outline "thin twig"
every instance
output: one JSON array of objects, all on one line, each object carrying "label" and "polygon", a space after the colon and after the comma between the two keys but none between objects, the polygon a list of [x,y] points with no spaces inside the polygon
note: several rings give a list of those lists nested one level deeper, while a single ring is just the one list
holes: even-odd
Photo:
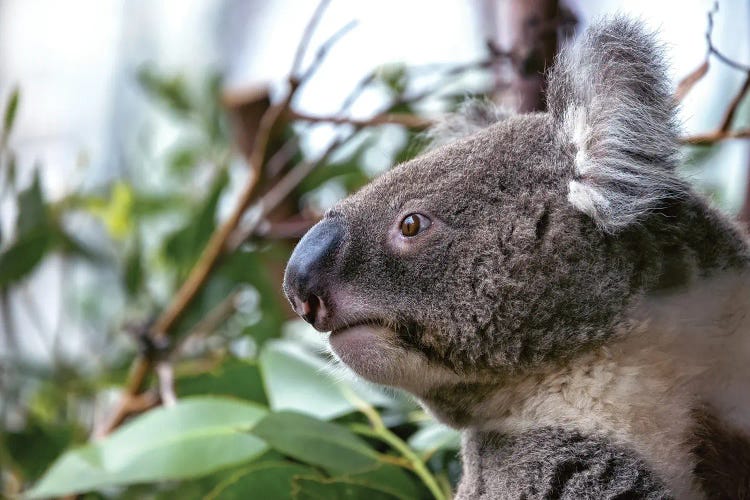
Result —
[{"label": "thin twig", "polygon": [[185,349],[185,346],[190,342],[213,333],[218,328],[237,311],[237,302],[240,291],[237,288],[221,301],[221,302],[215,306],[179,340],[178,344],[174,347],[170,355],[170,359],[175,359],[181,355]]},{"label": "thin twig", "polygon": [[681,102],[698,81],[700,81],[707,73],[709,69],[709,62],[706,58],[701,65],[687,75],[678,83],[677,88],[674,94],[674,101],[677,103]]},{"label": "thin twig", "polygon": [[118,402],[115,410],[104,424],[94,430],[92,437],[93,440],[102,439],[121,424],[129,415],[143,412],[158,405],[160,399],[157,393],[153,391],[149,391],[136,395],[124,395]]},{"label": "thin twig", "polygon": [[270,178],[275,178],[281,173],[297,152],[299,152],[299,136],[295,134],[282,145],[271,157],[267,162],[265,169],[266,171],[266,175]]},{"label": "thin twig", "polygon": [[360,127],[378,126],[388,124],[395,124],[414,129],[423,129],[435,124],[432,120],[416,115],[407,113],[385,113],[376,115],[370,118],[360,119],[341,116],[316,116],[297,111],[292,111],[289,116],[293,119],[314,123],[322,122],[336,124],[345,124]]},{"label": "thin twig", "polygon": [[177,399],[174,387],[174,376],[171,364],[167,361],[160,361],[155,365],[155,370],[157,377],[160,397],[162,404],[166,407],[171,407],[176,405]]},{"label": "thin twig", "polygon": [[322,63],[322,62],[330,50],[336,42],[357,25],[357,21],[353,20],[348,23],[338,30],[321,45],[316,52],[316,54],[312,63],[299,79],[301,81],[307,81]]},{"label": "thin twig", "polygon": [[297,46],[290,73],[290,77],[295,78],[301,69],[305,53],[315,30],[326,9],[330,3],[330,0],[321,0],[318,4],[309,21],[308,22]]},{"label": "thin twig", "polygon": [[335,150],[353,137],[360,128],[356,128],[353,132],[346,136],[332,141],[323,153],[316,160],[299,163],[275,184],[259,201],[257,205],[259,212],[252,220],[239,227],[229,242],[229,248],[233,251],[253,235],[265,217],[283,201],[312,171],[327,161]]},{"label": "thin twig", "polygon": [[719,2],[715,1],[712,7],[707,13],[708,25],[705,37],[706,37],[707,49],[708,53],[715,56],[727,65],[735,69],[746,72],[750,72],[750,66],[737,62],[725,55],[714,46],[712,39],[712,34],[714,26],[714,16],[719,10]]},{"label": "thin twig", "polygon": [[713,132],[684,137],[680,140],[683,144],[694,145],[710,145],[724,140],[733,139],[746,139],[750,138],[750,128],[736,130],[723,132],[719,130]]},{"label": "thin twig", "polygon": [[387,428],[376,409],[366,401],[361,398],[349,388],[345,386],[340,388],[345,398],[351,402],[370,422],[370,427],[352,423],[351,427],[355,432],[377,438],[389,445],[403,456],[409,462],[414,473],[420,478],[436,500],[447,500],[446,495],[439,485],[436,479],[424,462],[403,440]]},{"label": "thin twig", "polygon": [[743,85],[731,102],[726,111],[719,129],[722,132],[728,132],[732,123],[738,107],[750,89],[750,73],[748,73],[745,78]]}]

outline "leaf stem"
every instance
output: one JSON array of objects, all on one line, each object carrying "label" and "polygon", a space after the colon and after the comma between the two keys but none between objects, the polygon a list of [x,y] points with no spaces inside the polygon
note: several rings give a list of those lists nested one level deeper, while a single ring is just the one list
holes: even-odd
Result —
[{"label": "leaf stem", "polygon": [[341,388],[345,395],[367,418],[370,423],[370,427],[360,424],[352,424],[351,428],[355,432],[379,439],[389,445],[403,456],[410,464],[415,474],[420,478],[436,500],[449,500],[435,477],[419,456],[411,449],[409,445],[398,436],[387,428],[376,409],[357,395],[350,388]]}]

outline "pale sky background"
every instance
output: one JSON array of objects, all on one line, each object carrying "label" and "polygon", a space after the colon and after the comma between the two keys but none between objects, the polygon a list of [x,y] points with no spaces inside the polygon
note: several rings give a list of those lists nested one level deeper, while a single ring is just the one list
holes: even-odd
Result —
[{"label": "pale sky background", "polygon": [[[135,81],[136,70],[146,61],[165,71],[200,76],[212,68],[224,69],[227,88],[238,89],[260,82],[280,83],[285,79],[300,35],[317,3],[311,0],[0,0],[0,102],[5,102],[12,87],[19,84],[23,97],[11,146],[17,151],[22,186],[35,162],[41,165],[46,193],[56,198],[79,186],[96,186],[121,175],[140,135],[146,127],[154,138],[154,160],[174,145],[175,127],[157,115]],[[333,0],[312,41],[313,48],[350,20],[357,19],[360,24],[333,48],[314,80],[299,97],[300,109],[322,114],[334,112],[355,83],[377,65],[394,62],[413,64],[464,62],[482,58],[484,37],[478,11],[479,0]],[[702,63],[705,52],[706,13],[713,2],[698,0],[569,1],[567,5],[579,16],[579,31],[598,16],[621,13],[637,16],[659,32],[668,49],[674,83]],[[743,74],[713,60],[710,72],[689,94],[680,111],[687,133],[706,132],[716,127],[728,100],[740,86]],[[746,0],[722,0],[715,20],[714,41],[730,58],[750,64],[750,3]],[[750,152],[749,141],[735,141],[722,145],[713,168],[700,175],[724,191],[730,208],[737,208],[742,200]],[[38,321],[53,325],[63,309],[65,287],[59,287],[63,275],[59,262],[52,258],[25,285],[26,293],[33,294],[41,304]],[[73,328],[63,336],[72,356],[86,356],[86,333]],[[25,336],[24,355],[45,359],[44,338]],[[367,116],[380,103],[378,95],[366,94],[352,111],[358,116]],[[6,233],[15,215],[8,203],[0,203],[0,228]],[[319,149],[331,131],[323,126],[304,147]],[[19,311],[15,318],[18,325],[29,325],[28,311]]]}]

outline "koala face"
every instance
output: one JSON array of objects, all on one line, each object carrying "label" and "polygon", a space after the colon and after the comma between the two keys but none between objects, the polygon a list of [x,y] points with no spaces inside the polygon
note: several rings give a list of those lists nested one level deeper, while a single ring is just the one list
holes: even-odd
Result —
[{"label": "koala face", "polygon": [[[570,159],[556,143],[553,120],[546,113],[509,118],[470,138],[449,145],[397,167],[333,208],[299,244],[288,267],[285,289],[298,310],[319,330],[331,332],[330,345],[342,361],[369,380],[414,389],[429,370],[432,379],[458,374],[479,376],[490,371],[506,370],[541,361],[556,352],[575,350],[606,335],[630,296],[632,267],[624,254],[608,251],[607,236],[567,201],[568,182],[572,174]],[[314,294],[315,307],[301,305]],[[309,262],[313,247],[321,253]],[[601,310],[602,295],[610,305]]]},{"label": "koala face", "polygon": [[394,168],[333,208],[299,243],[288,264],[283,288],[296,311],[320,331],[331,331],[330,345],[337,356],[360,375],[374,382],[402,387],[419,395],[438,385],[478,382],[572,355],[606,340],[628,321],[628,310],[647,288],[655,286],[667,273],[664,254],[689,255],[678,224],[665,224],[666,217],[691,212],[692,195],[673,172],[676,162],[674,111],[662,64],[652,38],[631,22],[618,20],[592,28],[578,45],[561,56],[550,78],[549,112],[506,117],[490,127]]}]

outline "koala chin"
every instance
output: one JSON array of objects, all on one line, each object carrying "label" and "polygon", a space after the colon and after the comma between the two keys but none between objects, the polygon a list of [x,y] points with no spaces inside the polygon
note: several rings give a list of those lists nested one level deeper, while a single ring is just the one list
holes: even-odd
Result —
[{"label": "koala chin", "polygon": [[337,358],[367,380],[408,390],[438,419],[463,431],[463,474],[456,498],[749,498],[750,481],[750,242],[740,227],[715,209],[678,176],[678,129],[663,57],[654,36],[633,21],[616,18],[593,25],[576,44],[562,52],[549,76],[547,113],[516,115],[476,103],[432,132],[438,145],[420,157],[397,166],[333,208],[299,242],[288,263],[283,288],[296,312],[320,331],[330,332],[330,345]]}]

